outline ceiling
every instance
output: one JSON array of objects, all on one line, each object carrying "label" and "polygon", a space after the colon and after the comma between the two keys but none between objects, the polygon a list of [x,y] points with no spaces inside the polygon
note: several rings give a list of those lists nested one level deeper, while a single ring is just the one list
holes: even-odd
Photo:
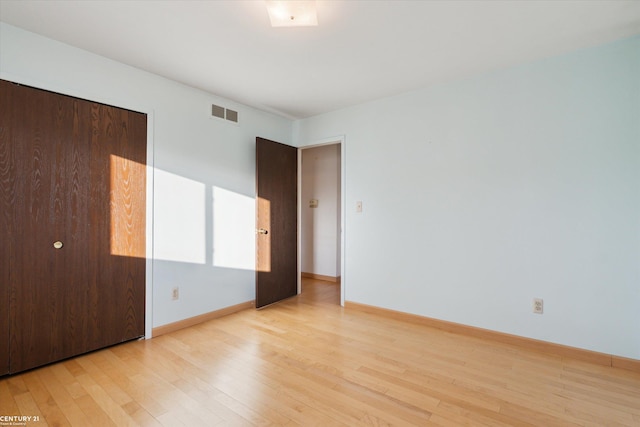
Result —
[{"label": "ceiling", "polygon": [[307,117],[376,99],[428,86],[601,44],[640,33],[640,1],[516,1],[317,1],[319,26],[315,27],[271,28],[264,1],[54,1],[0,0],[0,20],[25,29],[244,104],[294,119]]}]

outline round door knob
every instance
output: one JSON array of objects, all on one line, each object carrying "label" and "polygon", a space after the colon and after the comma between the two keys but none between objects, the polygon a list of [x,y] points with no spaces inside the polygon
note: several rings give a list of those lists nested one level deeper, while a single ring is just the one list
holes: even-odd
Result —
[{"label": "round door knob", "polygon": [[266,234],[264,235],[268,234],[268,230],[261,228],[259,229],[258,230],[258,234]]},{"label": "round door knob", "polygon": [[53,247],[56,249],[61,249],[63,246],[63,242],[59,241],[57,241],[53,243]]}]

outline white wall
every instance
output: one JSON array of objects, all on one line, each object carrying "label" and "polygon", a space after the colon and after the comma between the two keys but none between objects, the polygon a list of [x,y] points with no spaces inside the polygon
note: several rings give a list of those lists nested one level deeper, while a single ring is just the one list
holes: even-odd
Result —
[{"label": "white wall", "polygon": [[[0,27],[0,78],[148,113],[153,125],[151,133],[154,187],[150,195],[155,203],[152,234],[154,244],[153,275],[153,326],[158,326],[255,299],[254,249],[255,211],[255,137],[260,136],[285,143],[291,143],[291,122],[177,83],[2,23]],[[211,102],[239,111],[240,125],[209,117]],[[180,300],[170,301],[172,286],[180,286]]]},{"label": "white wall", "polygon": [[[337,135],[346,135],[347,231],[346,299],[490,329],[640,359],[640,78],[640,37],[616,43],[375,102],[296,122],[293,142],[302,146]],[[0,78],[150,113],[155,183],[151,196],[155,204],[152,233],[156,252],[165,257],[153,259],[153,327],[254,299],[254,273],[248,255],[253,250],[254,136],[292,143],[290,122],[10,26],[0,22]],[[240,111],[240,126],[207,118],[212,101]],[[530,307],[532,297],[545,298],[545,315],[532,315]],[[224,238],[228,226],[242,234],[238,241]],[[180,301],[170,302],[170,288],[180,285]],[[364,201],[363,214],[354,213],[355,200]]]},{"label": "white wall", "polygon": [[[299,147],[336,135],[346,135],[346,300],[358,302],[591,350],[640,359],[640,36],[607,45],[349,108],[294,123],[294,141]],[[544,298],[544,315],[532,314],[531,303],[534,297]],[[355,200],[363,200],[363,213],[355,213]]]},{"label": "white wall", "polygon": [[[340,144],[331,144],[302,150],[301,229],[301,268],[302,272],[334,277],[340,277],[339,250],[340,186]],[[310,199],[315,199],[319,201],[317,209],[309,207]]]}]

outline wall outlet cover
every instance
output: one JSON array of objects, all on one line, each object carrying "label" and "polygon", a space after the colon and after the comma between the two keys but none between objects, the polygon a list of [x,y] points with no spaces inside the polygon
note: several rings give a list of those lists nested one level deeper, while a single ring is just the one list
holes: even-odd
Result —
[{"label": "wall outlet cover", "polygon": [[543,299],[538,298],[534,298],[532,304],[532,309],[533,313],[538,314],[543,314]]}]

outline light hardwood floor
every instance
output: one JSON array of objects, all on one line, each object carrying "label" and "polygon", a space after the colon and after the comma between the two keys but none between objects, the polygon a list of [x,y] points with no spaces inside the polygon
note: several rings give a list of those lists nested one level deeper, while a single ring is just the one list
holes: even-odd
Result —
[{"label": "light hardwood floor", "polygon": [[0,416],[15,415],[40,416],[41,423],[29,422],[26,426],[107,426],[146,425],[154,426],[317,425],[408,425],[595,426],[640,426],[640,373],[569,360],[382,317],[339,307],[339,285],[308,279],[303,282],[304,294],[260,311],[248,310],[149,340],[124,344],[0,380]]}]

